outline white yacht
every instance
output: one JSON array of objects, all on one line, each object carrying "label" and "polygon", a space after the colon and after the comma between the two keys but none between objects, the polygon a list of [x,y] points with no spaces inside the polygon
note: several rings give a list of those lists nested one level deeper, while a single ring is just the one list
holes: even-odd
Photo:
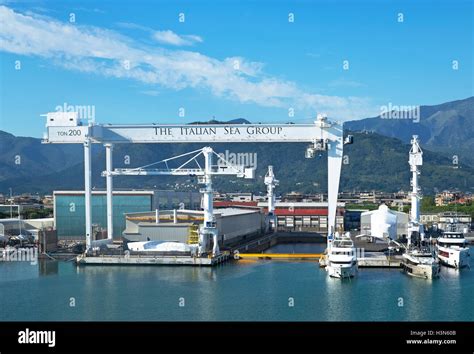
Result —
[{"label": "white yacht", "polygon": [[437,254],[438,258],[442,264],[451,267],[458,269],[467,266],[469,263],[470,251],[468,243],[464,236],[464,232],[458,229],[456,223],[451,223],[448,227],[438,239],[437,242]]},{"label": "white yacht", "polygon": [[438,259],[435,258],[430,250],[426,248],[414,248],[410,250],[403,254],[403,260],[401,264],[403,271],[407,274],[411,276],[429,279],[432,279],[438,277],[440,272],[440,265]]},{"label": "white yacht", "polygon": [[352,240],[348,234],[344,235],[340,235],[336,232],[335,238],[330,245],[327,251],[326,262],[326,270],[331,277],[338,278],[347,278],[354,277],[357,273],[358,267],[357,263],[356,250]]}]

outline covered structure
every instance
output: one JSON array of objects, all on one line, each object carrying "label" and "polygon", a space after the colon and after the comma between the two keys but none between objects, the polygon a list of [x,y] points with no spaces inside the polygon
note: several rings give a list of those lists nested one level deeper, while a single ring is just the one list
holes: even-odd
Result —
[{"label": "covered structure", "polygon": [[361,234],[381,239],[389,238],[395,240],[402,238],[408,234],[408,214],[401,212],[390,210],[387,205],[381,204],[378,209],[371,211],[366,211],[361,214]]}]

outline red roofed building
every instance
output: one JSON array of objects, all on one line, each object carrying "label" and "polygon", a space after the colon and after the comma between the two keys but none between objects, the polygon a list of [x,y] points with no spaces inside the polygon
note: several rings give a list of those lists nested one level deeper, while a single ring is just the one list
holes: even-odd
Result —
[{"label": "red roofed building", "polygon": [[[327,224],[328,206],[327,202],[277,202],[275,212],[277,219],[277,229],[283,231],[310,231],[327,232]],[[214,208],[234,207],[251,208],[262,208],[266,214],[267,210],[267,202],[245,201],[214,201]],[[336,222],[336,231],[344,231],[344,223],[345,203],[338,203]]]}]

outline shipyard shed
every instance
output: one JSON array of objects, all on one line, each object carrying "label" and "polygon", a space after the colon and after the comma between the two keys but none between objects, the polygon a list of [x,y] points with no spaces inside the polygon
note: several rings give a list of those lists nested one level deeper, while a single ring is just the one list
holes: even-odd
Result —
[{"label": "shipyard shed", "polygon": [[[327,218],[328,212],[328,202],[283,202],[277,201],[275,204],[275,214],[277,218],[277,227],[279,231],[291,232],[305,231],[323,233],[327,233],[328,222]],[[262,208],[264,213],[268,213],[268,202],[246,201],[215,201],[214,207]],[[336,226],[336,231],[344,232],[345,203],[337,203]]]},{"label": "shipyard shed", "polygon": [[390,210],[385,204],[381,204],[378,209],[361,213],[361,234],[381,238],[388,237],[395,240],[401,238],[408,236],[408,225],[409,217],[406,213]]},{"label": "shipyard shed", "polygon": [[[186,210],[165,210],[158,213],[154,212],[140,213],[128,213],[125,215],[126,221],[126,227],[122,235],[126,240],[133,241],[171,241],[192,244],[197,243],[199,227],[202,225],[204,219],[202,211]],[[260,209],[225,208],[214,210],[220,246],[231,246],[236,244],[245,239],[250,239],[263,234],[265,227],[265,216]]]}]

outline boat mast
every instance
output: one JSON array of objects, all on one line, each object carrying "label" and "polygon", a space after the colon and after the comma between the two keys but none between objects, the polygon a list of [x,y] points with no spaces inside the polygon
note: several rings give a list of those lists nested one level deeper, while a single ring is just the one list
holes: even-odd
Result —
[{"label": "boat mast", "polygon": [[268,171],[264,178],[264,182],[267,187],[268,210],[267,223],[267,231],[273,228],[273,231],[276,232],[277,224],[275,213],[275,209],[276,197],[274,191],[275,187],[279,185],[279,181],[276,178],[273,171],[273,166],[268,166]]},{"label": "boat mast", "polygon": [[212,252],[214,256],[218,255],[220,252],[218,244],[218,233],[217,226],[213,210],[213,198],[212,175],[212,164],[214,152],[211,147],[206,147],[202,149],[202,151],[205,158],[205,162],[204,175],[202,179],[204,186],[205,187],[200,190],[203,195],[203,200],[204,222],[199,231],[199,255],[207,251],[207,246],[209,239],[213,239],[213,248]]},{"label": "boat mast", "polygon": [[418,232],[420,236],[422,242],[424,239],[424,232],[422,224],[420,222],[420,207],[419,202],[421,198],[420,190],[421,190],[418,184],[418,176],[420,175],[420,171],[419,166],[422,166],[423,162],[423,158],[422,157],[423,153],[420,147],[417,135],[413,135],[411,142],[412,146],[409,155],[409,160],[410,170],[412,173],[411,186],[412,184],[411,201],[410,223],[408,231],[408,248],[411,244],[412,240],[412,235],[414,232]]}]

